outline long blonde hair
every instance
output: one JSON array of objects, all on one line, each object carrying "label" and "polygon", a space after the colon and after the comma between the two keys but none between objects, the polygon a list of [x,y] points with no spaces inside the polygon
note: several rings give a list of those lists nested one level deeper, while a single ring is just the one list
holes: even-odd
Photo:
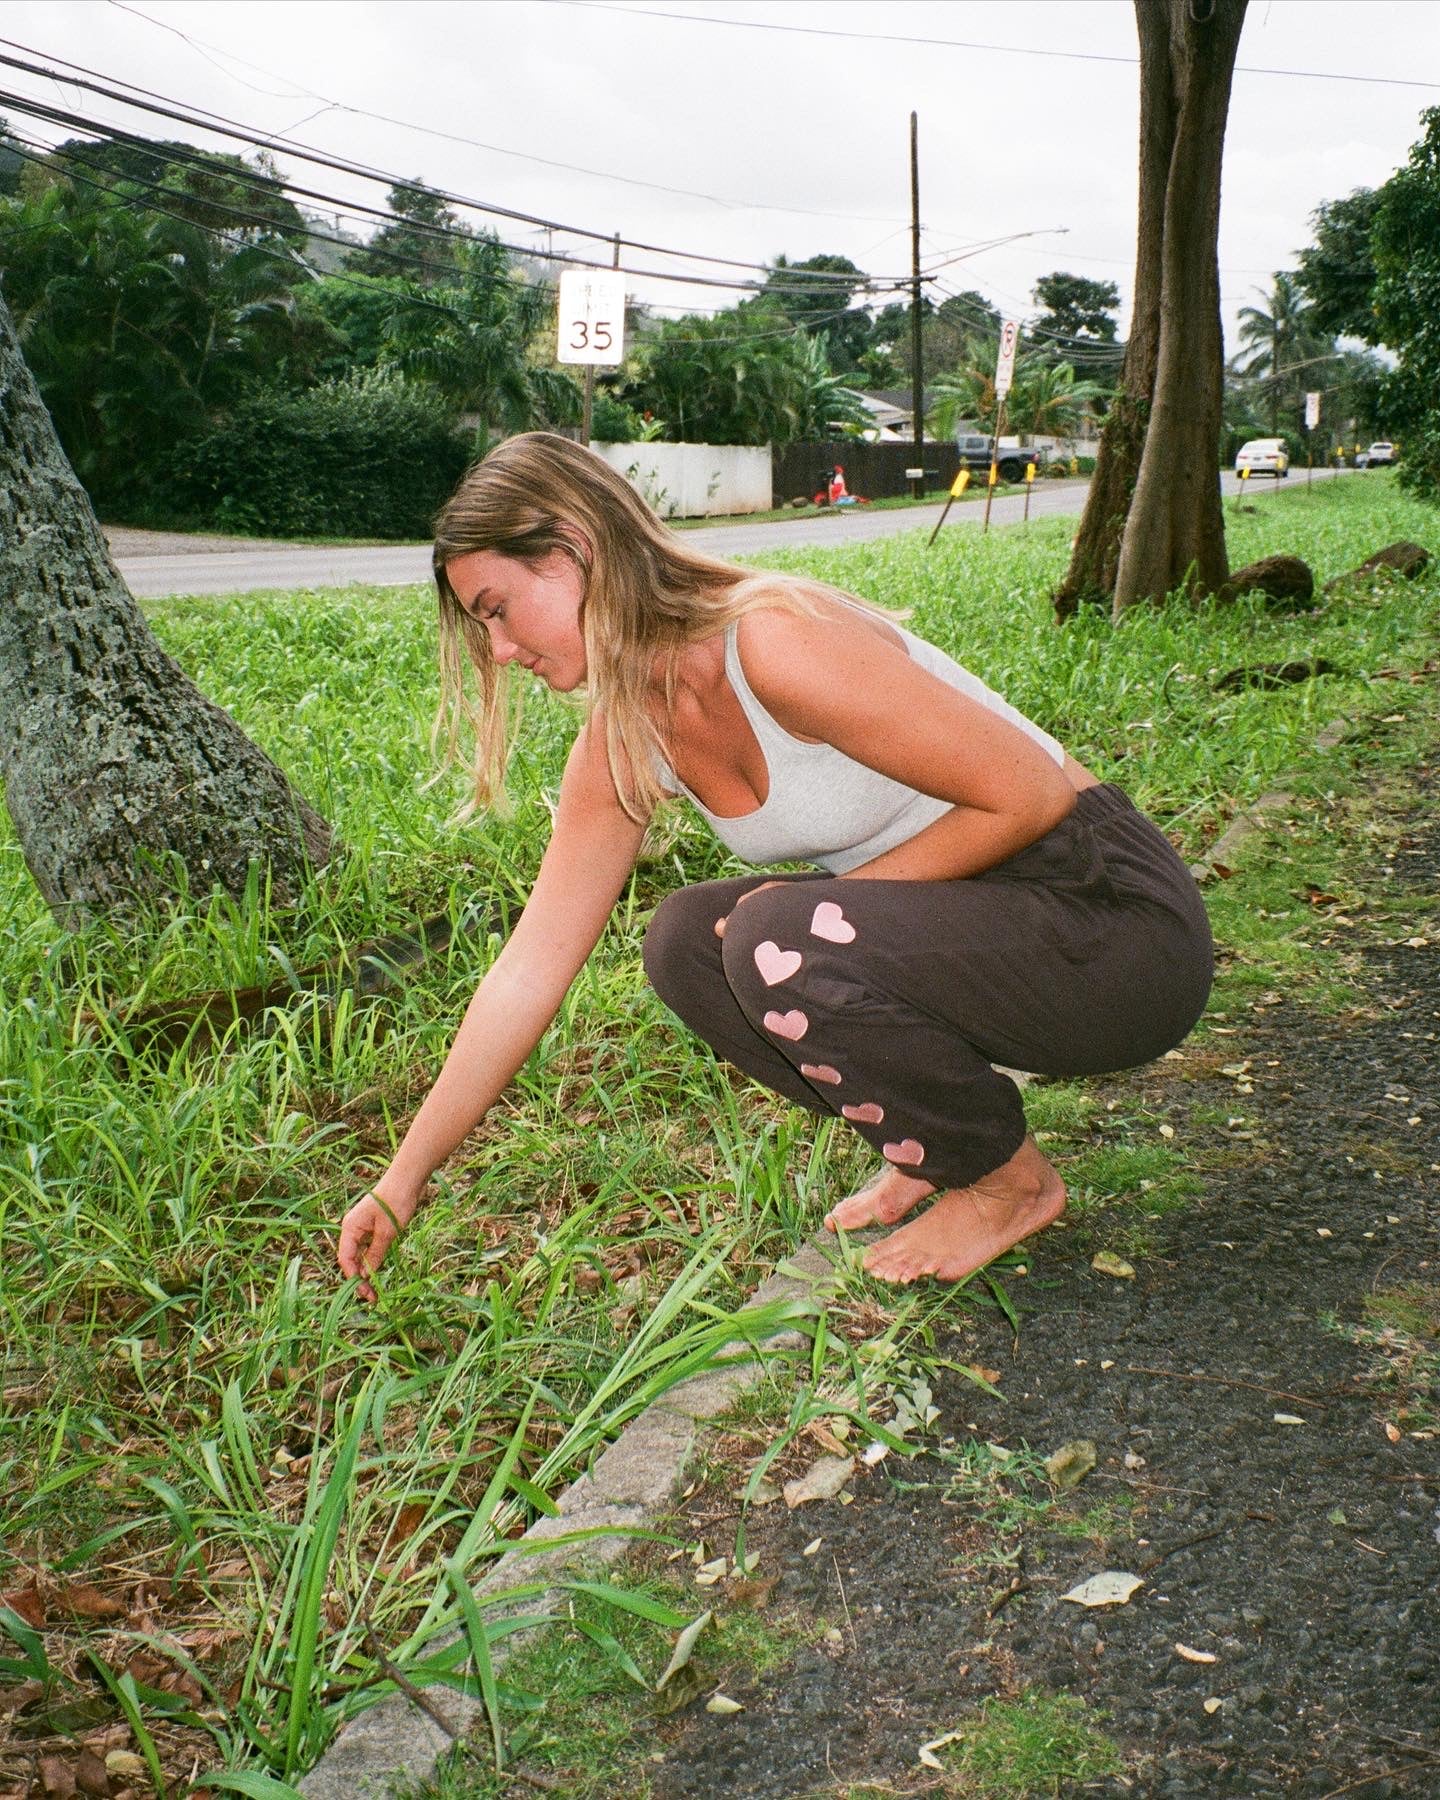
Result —
[{"label": "long blonde hair", "polygon": [[433,565],[439,600],[441,699],[433,740],[455,762],[465,727],[474,732],[474,796],[465,811],[502,803],[509,743],[517,718],[505,669],[493,658],[486,626],[463,609],[445,573],[448,562],[467,553],[490,549],[530,565],[558,552],[570,558],[582,576],[581,629],[586,652],[588,700],[602,712],[608,762],[621,803],[639,821],[665,796],[656,762],[670,754],[651,711],[657,666],[664,672],[667,717],[678,652],[761,604],[806,610],[839,591],[798,577],[754,572],[688,548],[680,535],[667,529],[623,477],[589,449],[555,434],[534,432],[507,439],[466,474],[436,520]]}]

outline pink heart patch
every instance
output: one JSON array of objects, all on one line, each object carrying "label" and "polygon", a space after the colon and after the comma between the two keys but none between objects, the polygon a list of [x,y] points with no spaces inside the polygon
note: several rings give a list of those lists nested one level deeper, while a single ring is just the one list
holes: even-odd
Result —
[{"label": "pink heart patch", "polygon": [[882,1155],[892,1163],[911,1166],[920,1164],[924,1160],[925,1152],[921,1144],[912,1138],[908,1138],[897,1143],[887,1143],[882,1145]]},{"label": "pink heart patch", "polygon": [[799,1041],[808,1030],[810,1021],[803,1011],[793,1009],[782,1014],[775,1011],[768,1011],[763,1018],[763,1026],[770,1032],[791,1041]]},{"label": "pink heart patch", "polygon": [[853,942],[856,936],[856,928],[845,919],[839,905],[830,901],[824,901],[815,908],[810,927],[812,935],[834,944],[843,945]]},{"label": "pink heart patch", "polygon": [[838,1070],[828,1065],[814,1065],[803,1063],[800,1066],[800,1074],[806,1079],[834,1085],[840,1084],[843,1078]]},{"label": "pink heart patch", "polygon": [[841,1107],[842,1115],[847,1119],[858,1123],[877,1124],[883,1121],[885,1115],[882,1107],[876,1103],[866,1102],[856,1106],[846,1105]]},{"label": "pink heart patch", "polygon": [[756,947],[753,954],[755,965],[766,985],[773,986],[788,979],[798,971],[803,961],[800,951],[784,951],[772,941],[766,940]]}]

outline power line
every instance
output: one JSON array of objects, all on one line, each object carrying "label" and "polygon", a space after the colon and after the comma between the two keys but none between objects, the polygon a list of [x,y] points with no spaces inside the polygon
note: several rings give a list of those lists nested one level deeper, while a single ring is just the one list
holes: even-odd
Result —
[{"label": "power line", "polygon": [[[105,197],[110,207],[144,211],[175,221],[237,249],[248,248],[283,264],[293,273],[297,268],[314,277],[300,250],[288,245],[283,249],[229,232],[224,227],[206,223],[140,194],[118,194],[112,184],[117,178],[112,170],[69,149],[62,154],[68,176]],[[669,336],[667,344],[702,343],[723,346],[769,342],[821,328],[847,315],[849,307],[813,316],[804,322],[789,320],[771,329],[731,335]],[[124,177],[124,186],[177,199],[194,198],[235,219],[270,227],[277,237],[285,235],[272,216],[249,212],[229,202],[184,195],[135,177]],[[354,246],[306,223],[305,239],[335,244],[348,249],[361,248],[406,270],[421,272],[427,266],[418,258],[369,246]],[[11,133],[9,143],[25,161],[42,167],[58,147]],[[463,316],[464,309],[414,293],[393,295],[396,305],[436,312],[445,317]],[[151,147],[159,160],[181,168],[195,166],[208,173],[216,169],[202,154],[174,156]],[[373,293],[365,277],[333,271],[324,279]],[[467,278],[486,286],[507,286],[510,275],[473,272]],[[540,279],[529,284],[552,299],[558,293],[554,284]],[[99,180],[77,173],[72,163],[110,178]],[[482,239],[508,251],[513,248],[488,235]],[[27,228],[32,232],[49,229],[45,224]],[[478,241],[458,233],[467,242]]]},{"label": "power line", "polygon": [[[949,48],[1050,59],[1087,61],[1137,67],[1137,57],[910,35],[853,32],[831,27],[808,27],[763,20],[731,19],[696,13],[683,13],[618,5],[609,0],[549,0],[553,4],[573,5],[585,10],[615,11],[625,16],[656,18],[682,22],[873,43],[888,43],[935,48]],[[1236,64],[1236,73],[1432,89],[1440,88],[1440,83],[1405,78]]]},{"label": "power line", "polygon": [[[119,78],[128,95],[98,79],[96,71],[57,56],[53,61],[73,73],[62,76],[55,69],[0,53],[0,64],[88,90],[123,105],[268,150],[274,140],[239,122],[201,108],[185,108],[167,97]],[[615,233],[566,224],[442,189],[425,189],[443,202],[570,236],[613,245]],[[286,149],[303,161],[394,187],[410,185],[402,177],[286,140]],[[767,265],[621,238],[631,250],[769,275]],[[750,287],[752,283],[621,266],[621,272],[645,278],[716,287]],[[593,260],[556,254],[552,259],[593,267]],[[25,110],[39,104],[5,94],[6,101]],[[27,46],[0,36],[0,43],[33,55]],[[894,284],[888,277],[866,277],[865,282],[877,281],[888,288]],[[83,129],[97,129],[78,115],[69,115]],[[807,288],[829,278],[822,274],[805,282]],[[31,116],[53,117],[55,110]]]},{"label": "power line", "polygon": [[[843,213],[828,209],[786,206],[759,201],[737,199],[678,187],[551,158],[490,143],[332,99],[292,82],[296,95],[319,100],[326,109],[393,126],[461,146],[505,156],[570,173],[636,187],[683,198],[698,199],[730,210],[771,211],[789,215],[836,219],[846,222],[894,223],[888,216]],[[255,91],[280,98],[273,90],[258,88],[226,70],[205,52],[212,49],[252,70],[279,80],[288,79],[145,13],[122,0],[108,0],[112,6],[176,36],[228,76]],[[287,133],[279,133],[276,140],[283,141]]]},{"label": "power line", "polygon": [[[838,277],[822,272],[803,271],[794,283],[775,278],[775,272],[762,265],[739,264],[766,272],[765,283],[621,265],[620,272],[641,278],[710,289],[721,288],[757,294],[763,287],[776,294],[809,294],[828,283],[843,281],[852,293],[883,295],[897,290],[894,286],[879,284],[878,278],[862,275],[856,278]],[[331,194],[286,179],[281,183],[259,173],[235,174],[271,192],[277,187],[351,215],[364,215],[388,225],[404,225],[416,232],[444,240],[469,241],[474,234],[461,226],[416,220],[355,201],[343,201]],[[0,89],[0,102],[22,115],[92,133],[154,153],[155,141],[117,126],[101,126],[81,115]],[[542,253],[498,238],[494,239],[513,254],[534,258],[540,253],[545,261],[583,268],[594,267],[594,260],[553,250]],[[424,190],[441,201],[495,211],[441,190]],[[264,149],[264,141],[237,130],[228,133],[239,141]],[[314,155],[308,159],[348,174],[357,171]],[[197,121],[159,107],[142,107],[194,125]],[[197,166],[210,167],[201,151],[188,159]],[[407,185],[381,173],[367,179],[388,180],[393,185]],[[0,65],[15,61],[0,54]],[[170,156],[171,161],[185,160],[180,156]],[[123,101],[140,107],[143,103]],[[557,226],[546,229],[567,230]]]}]

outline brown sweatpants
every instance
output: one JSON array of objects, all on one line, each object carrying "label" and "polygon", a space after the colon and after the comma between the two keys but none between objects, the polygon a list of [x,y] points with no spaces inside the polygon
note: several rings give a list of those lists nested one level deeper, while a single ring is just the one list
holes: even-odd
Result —
[{"label": "brown sweatpants", "polygon": [[788,877],[737,905],[766,875],[700,884],[669,896],[658,909],[644,939],[645,968],[662,1000],[717,1052],[763,1084],[815,1112],[843,1115],[886,1160],[943,1188],[967,1185],[1009,1161],[1026,1133],[1019,1091],[992,1063],[1054,1076],[1092,1075],[1150,1061],[1183,1039],[1203,1011],[1213,975],[1212,939],[1199,890],[1168,840],[1117,788],[1107,783],[1082,791],[1071,814],[1036,843],[980,876],[922,883],[813,875]]}]

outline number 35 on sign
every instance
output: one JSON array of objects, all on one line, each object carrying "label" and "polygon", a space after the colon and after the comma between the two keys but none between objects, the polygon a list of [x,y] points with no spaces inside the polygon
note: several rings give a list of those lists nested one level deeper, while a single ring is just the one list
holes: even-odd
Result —
[{"label": "number 35 on sign", "polygon": [[560,363],[616,366],[623,360],[625,290],[624,275],[611,271],[570,270],[560,274],[559,283],[557,356]]}]

